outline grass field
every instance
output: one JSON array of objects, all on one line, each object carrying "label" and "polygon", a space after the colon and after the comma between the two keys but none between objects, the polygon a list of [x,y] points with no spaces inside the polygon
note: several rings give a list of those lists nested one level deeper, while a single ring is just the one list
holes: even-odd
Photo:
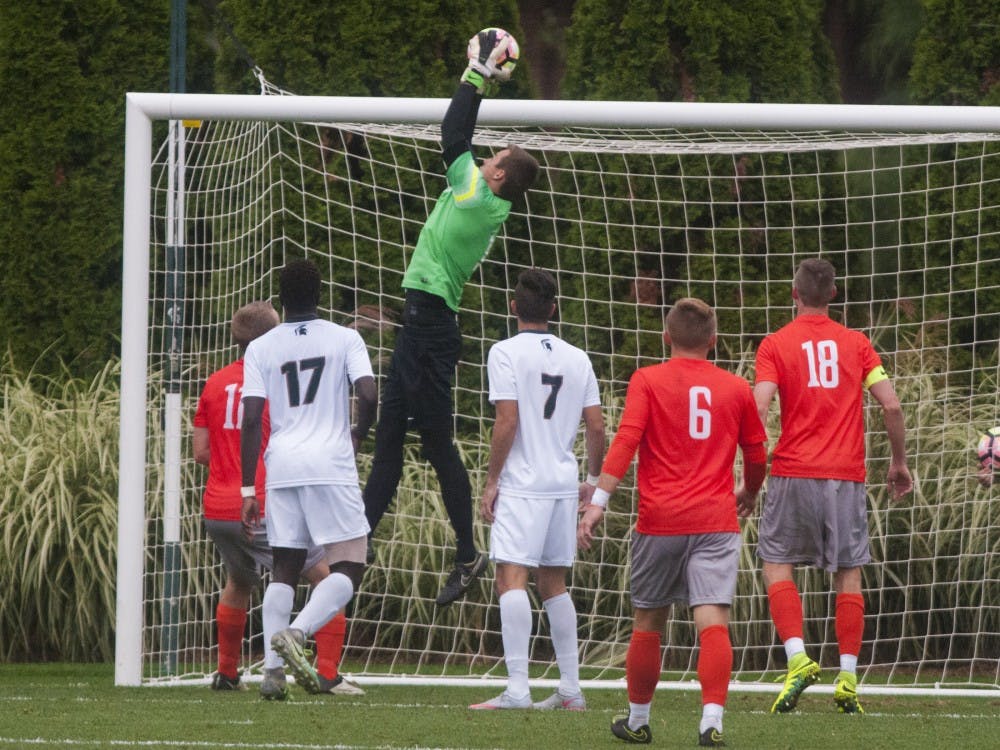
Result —
[{"label": "grass field", "polygon": [[[310,696],[293,687],[292,699],[284,704],[260,701],[254,685],[245,692],[215,693],[204,686],[132,688],[114,688],[112,665],[63,664],[0,665],[0,748],[163,748],[315,750],[322,748],[507,748],[569,749],[626,747],[609,733],[610,720],[627,704],[624,690],[592,690],[587,693],[589,709],[586,713],[513,711],[509,712],[472,712],[467,705],[493,696],[494,688],[369,686],[364,697]],[[769,716],[770,694],[732,692],[724,723],[727,747],[749,749],[822,747],[864,750],[909,748],[961,750],[1000,748],[1000,699],[872,696],[865,701],[865,717],[836,715],[828,693],[805,693],[796,714]],[[653,702],[653,747],[695,747],[700,705],[695,691],[660,691]],[[535,689],[534,698],[546,697],[548,690]]]}]

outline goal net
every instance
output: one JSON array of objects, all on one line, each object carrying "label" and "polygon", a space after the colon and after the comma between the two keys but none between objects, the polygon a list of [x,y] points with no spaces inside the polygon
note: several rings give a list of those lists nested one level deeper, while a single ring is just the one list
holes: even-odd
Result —
[{"label": "goal net", "polygon": [[[1000,326],[1000,113],[977,133],[963,132],[937,108],[865,108],[862,129],[851,107],[486,101],[474,142],[480,155],[518,142],[544,166],[537,184],[514,210],[462,297],[463,352],[456,376],[455,435],[476,492],[483,484],[492,419],[485,366],[489,346],[515,331],[506,307],[518,270],[535,265],[554,271],[559,283],[558,335],[589,352],[600,382],[610,438],[619,419],[630,374],[667,356],[661,335],[664,310],[678,296],[699,296],[716,308],[719,324],[716,364],[752,380],[754,351],[762,337],[792,319],[790,280],[798,261],[821,253],[837,267],[839,291],[833,317],[868,333],[887,365],[903,404],[915,494],[893,507],[883,487],[889,453],[879,410],[868,402],[868,472],[873,563],[864,569],[865,625],[860,674],[867,687],[1000,688],[1000,487],[979,487],[974,449],[979,432],[1000,422],[997,339]],[[325,280],[322,315],[362,332],[379,380],[386,372],[401,307],[401,278],[422,225],[444,184],[438,132],[446,101],[343,99],[277,96],[130,95],[127,145],[117,683],[132,684],[207,677],[216,667],[214,611],[224,572],[200,522],[204,471],[191,458],[191,420],[204,378],[239,355],[227,328],[233,310],[253,299],[277,299],[277,272],[288,259],[305,256],[319,263]],[[453,541],[434,473],[410,440],[397,499],[375,534],[375,558],[351,607],[343,670],[366,681],[402,677],[479,679],[504,677],[498,603],[488,576],[450,608],[435,607],[434,597],[452,563]],[[580,555],[569,584],[579,615],[579,650],[584,680],[621,681],[631,626],[628,537],[635,520],[634,474],[630,471],[614,499],[592,550]],[[747,520],[731,628],[737,682],[758,687],[785,668],[784,654],[774,635],[756,553],[756,519]],[[799,574],[809,652],[827,668],[838,664],[829,576],[804,569]],[[696,639],[688,609],[677,607],[664,638],[664,680],[695,681]],[[557,678],[544,611],[536,597],[530,671],[534,680]],[[262,650],[258,596],[249,620],[243,669],[254,669]],[[370,439],[358,459],[363,483],[370,465]],[[477,520],[477,544],[487,548],[489,528]]]}]

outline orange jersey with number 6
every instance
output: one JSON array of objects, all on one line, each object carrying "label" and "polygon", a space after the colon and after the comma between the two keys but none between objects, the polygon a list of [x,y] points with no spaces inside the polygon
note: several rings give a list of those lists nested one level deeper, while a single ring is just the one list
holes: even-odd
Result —
[{"label": "orange jersey with number 6", "polygon": [[603,471],[622,478],[638,448],[637,485],[640,497],[636,530],[645,535],[675,535],[739,531],[735,500],[734,462],[737,445],[760,462],[765,461],[765,435],[748,382],[702,359],[673,358],[664,363],[637,369],[630,381],[620,424],[605,461]]}]

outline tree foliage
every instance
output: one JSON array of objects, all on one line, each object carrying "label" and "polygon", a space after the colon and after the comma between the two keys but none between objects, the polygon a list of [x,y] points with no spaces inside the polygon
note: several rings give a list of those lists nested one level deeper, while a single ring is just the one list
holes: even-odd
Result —
[{"label": "tree foliage", "polygon": [[[0,299],[0,352],[9,349],[17,366],[56,373],[62,360],[83,374],[95,372],[119,349],[124,99],[126,91],[165,91],[168,83],[170,0],[42,0],[30,3],[8,3],[0,17],[0,77],[5,95],[0,103],[0,267],[5,293]],[[565,98],[769,102],[838,102],[838,72],[827,36],[831,3],[820,0],[577,0],[565,44],[566,78],[561,92]],[[204,0],[188,3],[187,91],[229,93],[257,92],[252,66],[259,65],[270,80],[301,95],[448,96],[463,65],[466,39],[481,26],[502,25],[527,44],[516,0],[503,0],[484,9],[454,0],[400,3],[297,0]],[[895,3],[854,0],[843,6],[847,27],[862,40],[850,48],[863,52],[866,76],[886,69],[885,86],[898,86],[917,25],[922,23],[909,82],[914,99],[921,103],[996,104],[1000,96],[997,27],[1000,0],[926,0],[924,14],[904,12],[918,0]],[[521,99],[532,95],[530,67],[547,61],[526,59],[502,96]],[[663,255],[661,239],[650,239],[648,251]]]},{"label": "tree foliage", "polygon": [[1000,105],[1000,25],[996,22],[1000,15],[1000,0],[925,0],[925,22],[916,43],[910,79],[914,102],[921,104],[969,105]]},{"label": "tree foliage", "polygon": [[[265,71],[269,79],[296,93],[306,95],[433,97],[450,96],[465,63],[465,48],[470,37],[483,26],[500,26],[522,39],[515,0],[491,3],[486,13],[480,6],[455,0],[418,0],[403,4],[383,0],[374,2],[316,2],[312,0],[223,0],[219,4],[220,15],[230,19],[234,35],[220,34],[220,51],[216,83],[217,92],[256,91],[256,82],[247,76],[247,62],[234,44],[234,36],[252,53],[254,63]],[[517,75],[507,94],[527,96],[527,75]]]},{"label": "tree foliage", "polygon": [[821,26],[822,3],[817,0],[748,0],[739,4],[722,0],[630,0],[613,4],[598,0],[581,0],[576,3],[569,38],[565,93],[569,98],[676,101],[801,102],[835,102],[839,98],[832,52]]},{"label": "tree foliage", "polygon": [[86,371],[96,371],[117,348],[120,311],[121,224],[124,112],[124,91],[143,89],[163,90],[167,82],[167,40],[159,32],[167,21],[165,4],[148,0],[104,0],[82,4],[68,0],[51,0],[39,3],[9,3],[0,16],[0,85],[4,91],[0,131],[0,278],[5,279],[0,312],[7,344],[19,366],[54,371],[57,360],[73,361]]}]

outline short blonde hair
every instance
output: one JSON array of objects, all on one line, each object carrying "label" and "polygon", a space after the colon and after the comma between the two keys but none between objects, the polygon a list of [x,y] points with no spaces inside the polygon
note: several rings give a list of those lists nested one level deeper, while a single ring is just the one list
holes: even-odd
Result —
[{"label": "short blonde hair", "polygon": [[716,317],[713,309],[706,303],[699,299],[691,297],[679,298],[671,308],[666,317],[666,328],[672,343],[685,349],[697,349],[711,346],[712,337],[716,335]]},{"label": "short blonde hair", "polygon": [[279,315],[269,301],[255,301],[241,307],[234,313],[231,323],[231,330],[233,338],[243,349],[252,341],[275,327],[279,322]]}]

